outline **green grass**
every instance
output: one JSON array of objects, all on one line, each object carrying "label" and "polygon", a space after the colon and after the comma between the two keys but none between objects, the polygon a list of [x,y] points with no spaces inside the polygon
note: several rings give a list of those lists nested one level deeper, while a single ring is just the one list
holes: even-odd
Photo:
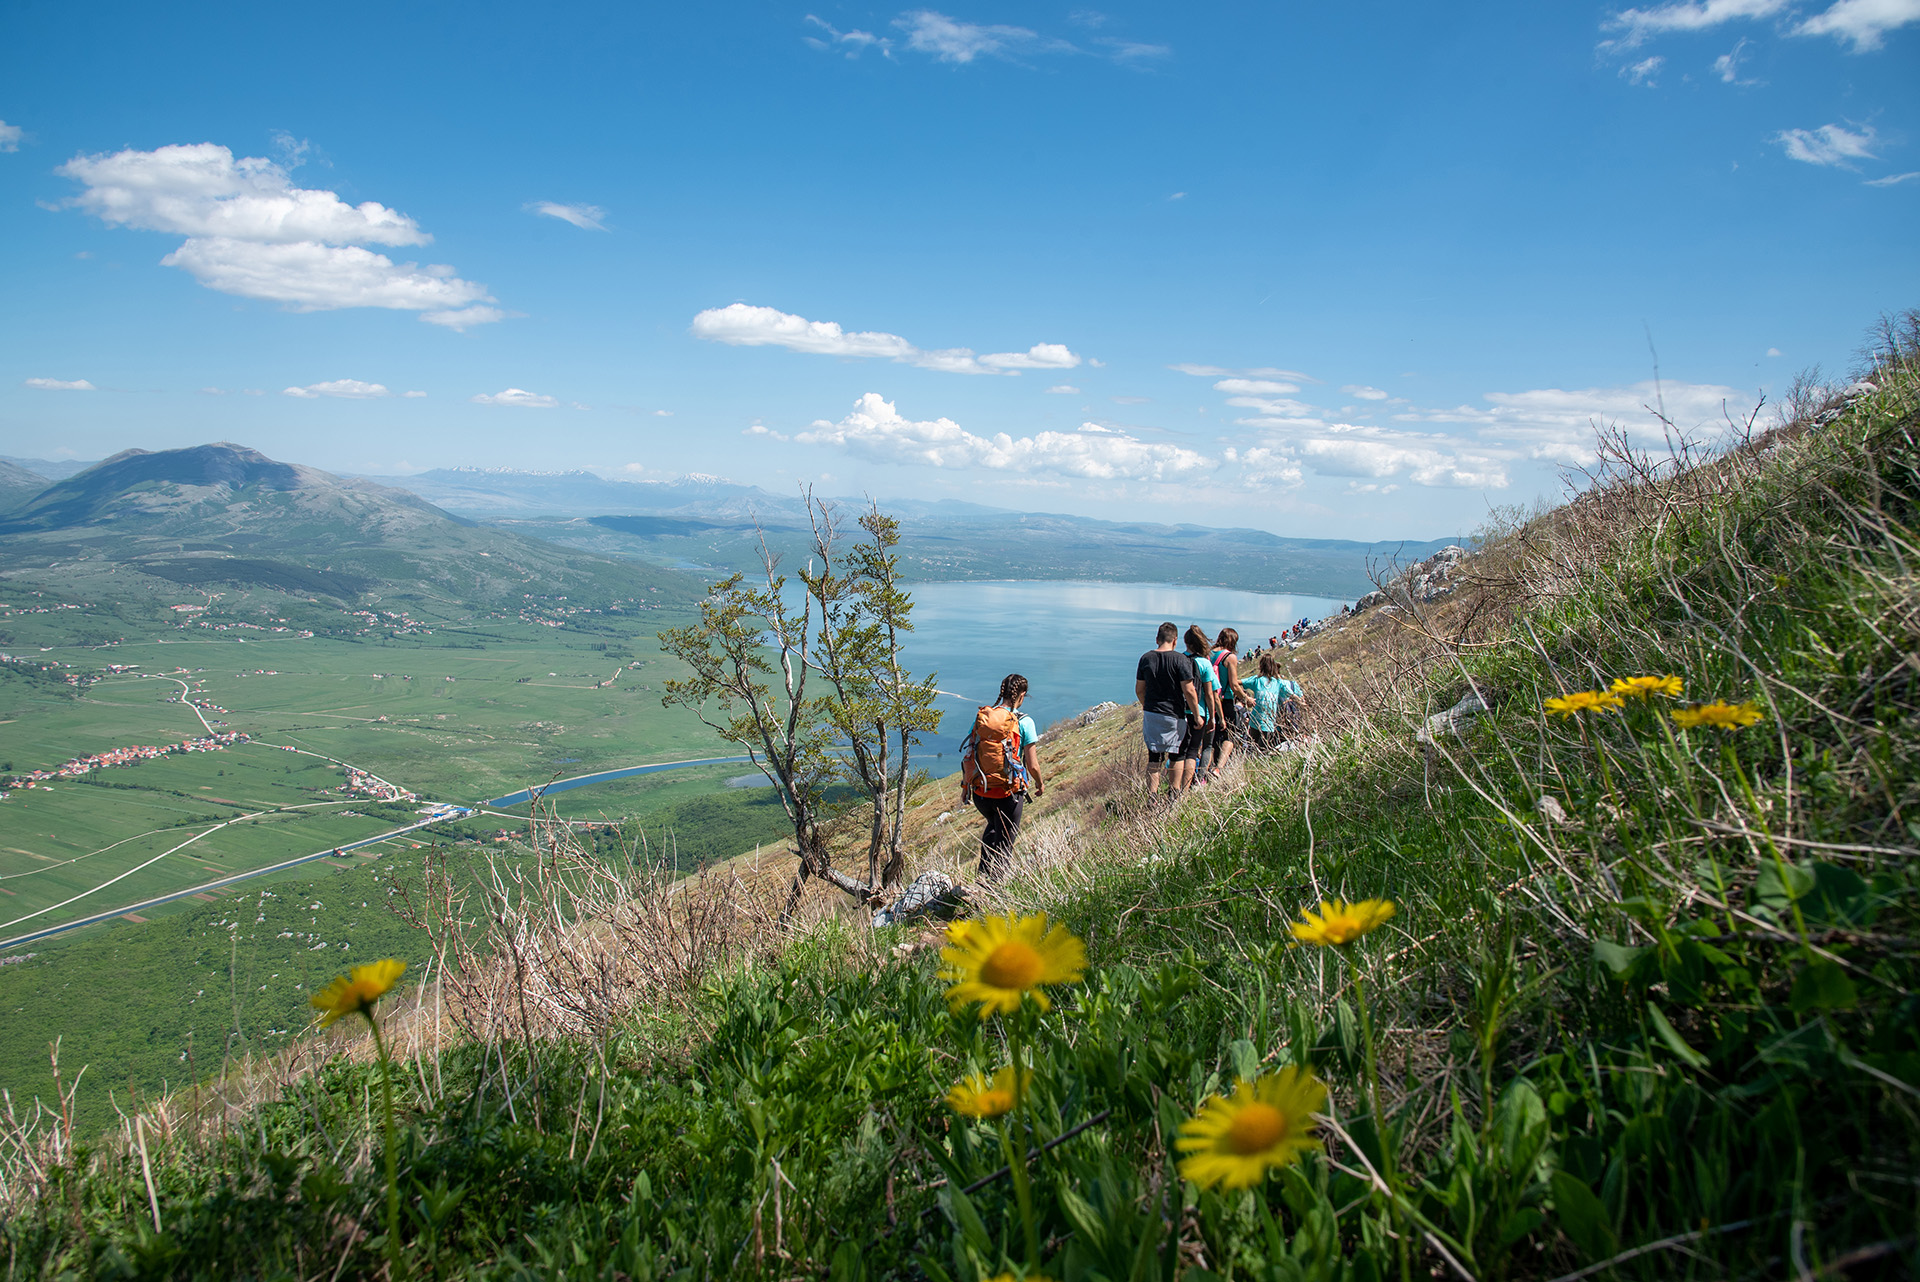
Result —
[{"label": "green grass", "polygon": [[[1159,822],[1120,799],[1100,832],[1028,834],[1029,869],[996,898],[1011,910],[1047,909],[1088,942],[1087,980],[1054,987],[1052,1012],[986,1022],[947,1010],[933,958],[834,919],[737,957],[589,1037],[468,1044],[401,1074],[401,1250],[416,1274],[502,1278],[919,1277],[977,1282],[1026,1262],[1057,1278],[1552,1278],[1583,1269],[1621,1279],[1911,1273],[1920,1211],[1920,999],[1916,999],[1920,680],[1908,658],[1920,596],[1908,559],[1920,521],[1920,352],[1908,345],[1881,387],[1831,424],[1654,484],[1624,478],[1517,534],[1503,552],[1535,589],[1500,643],[1441,653],[1315,752],[1252,764],[1243,783],[1199,795]],[[156,1231],[137,1155],[116,1144],[71,1156],[0,1228],[16,1258],[54,1272],[286,1277],[380,1268],[385,1198],[368,1066],[339,1061],[253,1113],[158,1154]],[[1310,1069],[1329,1084],[1325,1150],[1241,1193],[1177,1179],[1175,1136],[1207,1096],[1285,1066]],[[1697,699],[1755,700],[1765,720],[1745,730],[1681,732],[1654,706],[1554,722],[1542,700],[1622,676],[1670,673]],[[1003,1178],[996,1126],[952,1117],[940,1097],[965,1072],[1006,1063],[1011,1044],[1031,1047],[1035,1086],[1007,1142],[1057,1145],[1034,1160],[1030,1200]],[[1398,916],[1345,951],[1290,947],[1297,912],[1331,896],[1393,898]],[[1428,758],[1411,731],[1472,684],[1494,711]]]}]

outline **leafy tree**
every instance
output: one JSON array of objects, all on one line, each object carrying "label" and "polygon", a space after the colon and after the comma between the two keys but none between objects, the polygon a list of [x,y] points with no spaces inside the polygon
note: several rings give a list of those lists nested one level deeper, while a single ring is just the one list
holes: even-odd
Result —
[{"label": "leafy tree", "polygon": [[[905,862],[899,845],[912,745],[938,726],[933,679],[916,682],[900,663],[900,646],[911,625],[912,600],[898,582],[898,522],[873,507],[858,520],[865,537],[849,547],[839,511],[803,490],[813,530],[813,558],[799,577],[802,594],[792,594],[762,531],[761,572],[751,586],[740,573],[711,586],[697,624],[660,632],[662,647],[690,666],[692,676],[667,682],[663,703],[687,707],[724,738],[740,747],[773,784],[792,826],[799,863],[787,896],[790,913],[807,878],[817,875],[864,901],[898,879]],[[833,868],[823,828],[829,816],[828,789],[839,783],[863,795],[869,810],[866,880],[860,882]],[[810,678],[826,691],[809,695]]]}]

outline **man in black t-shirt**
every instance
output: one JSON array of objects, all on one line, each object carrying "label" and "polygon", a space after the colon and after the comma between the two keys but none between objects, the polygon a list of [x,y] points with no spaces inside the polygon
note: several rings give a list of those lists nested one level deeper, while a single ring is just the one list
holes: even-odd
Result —
[{"label": "man in black t-shirt", "polygon": [[[1159,625],[1156,648],[1141,655],[1136,668],[1136,695],[1143,708],[1142,729],[1147,755],[1147,787],[1150,794],[1155,790],[1157,776],[1178,759],[1193,727],[1198,723],[1199,707],[1195,684],[1196,674],[1191,660],[1175,648],[1179,633],[1176,625],[1170,622]],[[1176,787],[1177,773],[1169,783],[1170,793]]]}]

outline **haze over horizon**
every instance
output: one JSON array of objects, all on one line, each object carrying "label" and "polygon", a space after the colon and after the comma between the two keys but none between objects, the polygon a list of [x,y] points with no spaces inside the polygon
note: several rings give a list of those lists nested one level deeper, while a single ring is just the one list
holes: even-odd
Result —
[{"label": "haze over horizon", "polygon": [[1167,9],[1155,6],[714,6],[655,12],[609,6],[330,8],[323,28],[298,11],[15,8],[0,55],[0,290],[0,455],[82,459],[226,439],[333,472],[397,476],[437,467],[582,468],[636,480],[703,472],[785,493],[800,480],[847,492],[1335,538],[1427,537],[1474,528],[1488,507],[1560,491],[1559,469],[1587,464],[1595,421],[1659,440],[1656,404],[1683,430],[1713,435],[1811,364],[1843,372],[1873,317],[1918,303],[1920,0],[1704,0],[1651,5]]}]

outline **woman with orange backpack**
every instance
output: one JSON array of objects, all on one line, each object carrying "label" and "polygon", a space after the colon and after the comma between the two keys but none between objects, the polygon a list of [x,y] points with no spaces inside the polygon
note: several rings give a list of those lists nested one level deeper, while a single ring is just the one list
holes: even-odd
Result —
[{"label": "woman with orange backpack", "polygon": [[996,704],[978,709],[975,723],[961,750],[962,805],[970,801],[986,820],[981,845],[979,872],[983,878],[996,879],[1006,870],[1019,832],[1030,783],[1034,798],[1045,794],[1037,753],[1038,731],[1031,717],[1019,712],[1029,686],[1023,675],[1011,674],[1002,680]]}]

